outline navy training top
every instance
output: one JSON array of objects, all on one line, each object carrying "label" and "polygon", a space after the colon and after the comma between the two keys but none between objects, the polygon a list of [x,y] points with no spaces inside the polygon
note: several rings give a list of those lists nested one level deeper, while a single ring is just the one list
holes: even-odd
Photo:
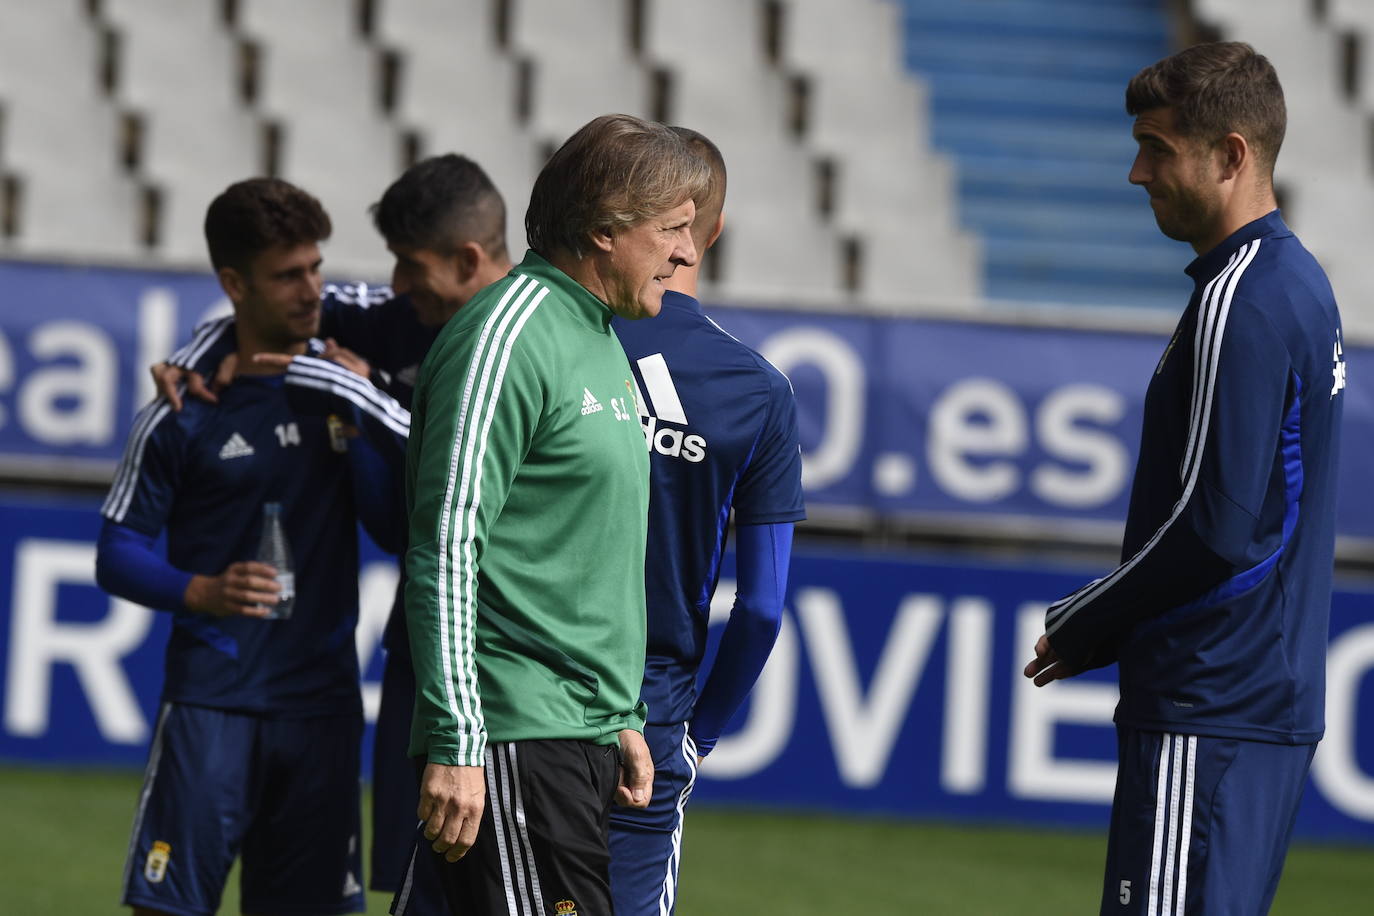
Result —
[{"label": "navy training top", "polygon": [[1320,267],[1275,211],[1243,227],[1187,267],[1196,288],[1149,384],[1120,568],[1049,607],[1046,633],[1059,656],[1077,667],[1119,661],[1121,690],[1116,722],[1137,728],[1295,744],[1319,741],[1324,729],[1325,663],[1333,570],[1337,459],[1345,378],[1340,319],[1331,289]]},{"label": "navy training top", "polygon": [[697,676],[705,651],[711,599],[717,583],[732,508],[738,526],[800,521],[805,517],[795,399],[788,379],[761,356],[716,325],[690,296],[667,290],[658,317],[634,321],[615,318],[611,323],[629,359],[637,389],[635,396],[650,455],[650,506],[645,568],[648,627],[646,670],[641,694],[652,724],[672,724],[691,720],[696,699]]}]

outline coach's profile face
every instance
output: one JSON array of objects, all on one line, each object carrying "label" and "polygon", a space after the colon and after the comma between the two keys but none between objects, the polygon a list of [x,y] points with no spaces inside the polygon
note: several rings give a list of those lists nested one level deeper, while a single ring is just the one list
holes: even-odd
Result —
[{"label": "coach's profile face", "polygon": [[225,266],[218,271],[218,277],[227,295],[234,304],[236,319],[253,328],[263,342],[274,347],[285,348],[309,339],[318,333],[321,319],[322,261],[318,243],[274,246],[254,256],[243,270]]},{"label": "coach's profile face", "polygon": [[656,316],[660,310],[664,289],[663,280],[671,276],[679,265],[690,267],[697,263],[697,254],[690,231],[695,215],[695,203],[689,198],[677,206],[649,217],[626,228],[594,233],[591,256],[597,261],[596,271],[602,286],[600,294],[611,310],[620,316],[632,320]]}]

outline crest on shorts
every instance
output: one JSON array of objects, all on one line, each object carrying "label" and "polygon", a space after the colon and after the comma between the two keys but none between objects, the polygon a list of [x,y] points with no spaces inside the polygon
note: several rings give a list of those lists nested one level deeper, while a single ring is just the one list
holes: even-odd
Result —
[{"label": "crest on shorts", "polygon": [[170,844],[162,841],[156,841],[147,855],[143,872],[145,879],[152,884],[161,883],[165,878],[171,850]]},{"label": "crest on shorts", "polygon": [[564,899],[556,902],[555,907],[555,912],[556,916],[577,916],[576,903],[569,899]]}]

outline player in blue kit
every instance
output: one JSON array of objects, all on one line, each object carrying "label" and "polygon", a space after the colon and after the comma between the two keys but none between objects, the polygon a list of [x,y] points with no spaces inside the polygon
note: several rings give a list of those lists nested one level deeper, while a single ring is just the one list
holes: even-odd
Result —
[{"label": "player in blue kit", "polygon": [[[794,523],[804,518],[798,433],[794,397],[788,380],[761,356],[728,334],[704,314],[695,297],[699,265],[679,267],[665,283],[661,313],[648,320],[611,322],[635,373],[637,404],[651,460],[649,524],[645,566],[649,649],[641,697],[649,706],[645,735],[655,762],[653,797],[647,809],[614,808],[611,820],[612,890],[618,915],[672,913],[676,899],[684,815],[699,765],[756,681],[779,633]],[[726,178],[724,162],[716,146],[696,131],[674,128],[711,167],[712,179],[691,227],[697,251],[704,253],[722,233]],[[715,661],[699,691],[697,682],[705,651],[708,620],[732,511],[736,530],[737,594]]]},{"label": "player in blue kit", "polygon": [[[161,709],[135,818],[125,871],[123,900],[139,914],[214,914],[232,861],[242,853],[244,912],[333,914],[363,910],[358,771],[361,712],[353,632],[357,617],[357,520],[384,544],[399,546],[399,474],[409,415],[394,401],[330,361],[312,357],[320,311],[319,242],[330,234],[330,221],[316,199],[283,181],[258,178],[233,185],[211,204],[205,221],[212,265],[236,312],[241,373],[214,404],[191,400],[179,414],[161,397],[139,414],[107,500],[97,557],[97,580],[112,593],[173,614]],[[265,504],[278,503],[294,563],[294,611],[285,619],[264,619],[279,601],[278,569],[254,560],[262,533]],[[254,354],[273,354],[286,370],[253,362]],[[165,556],[154,543],[165,532]]]},{"label": "player in blue kit", "polygon": [[1323,732],[1325,664],[1333,566],[1337,455],[1345,374],[1339,313],[1324,272],[1284,223],[1276,207],[1271,178],[1287,120],[1282,90],[1270,62],[1243,43],[1195,45],[1142,70],[1129,84],[1125,99],[1139,149],[1129,180],[1147,190],[1161,232],[1191,244],[1199,256],[1186,268],[1196,288],[1150,382],[1120,567],[1052,605],[1027,673],[1038,685],[1117,661],[1122,695],[1117,710],[1119,765],[1101,907],[1102,914],[1265,913],[1275,895],[1310,761]]},{"label": "player in blue kit", "polygon": [[[511,266],[505,242],[505,207],[499,193],[479,165],[464,156],[449,154],[425,159],[410,168],[388,187],[373,211],[374,221],[395,258],[392,288],[357,284],[324,287],[320,333],[330,339],[324,356],[373,381],[408,408],[418,367],[440,327],[478,291],[506,274]],[[401,597],[405,581],[401,582],[383,637],[386,660],[373,752],[373,833],[370,887],[395,893],[409,865],[416,823],[417,777],[407,751],[415,683]],[[153,370],[159,390],[172,399],[183,377],[189,393],[210,402],[234,368],[234,320],[227,318],[199,327],[193,339],[168,360],[179,371]],[[419,916],[442,909],[442,895],[426,859],[414,875],[420,886],[411,889],[409,911]],[[208,386],[202,378],[217,379]]]}]

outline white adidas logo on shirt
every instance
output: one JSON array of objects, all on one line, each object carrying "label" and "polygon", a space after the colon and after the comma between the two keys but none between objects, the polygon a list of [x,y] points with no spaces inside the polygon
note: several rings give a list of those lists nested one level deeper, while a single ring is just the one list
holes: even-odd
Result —
[{"label": "white adidas logo on shirt", "polygon": [[603,406],[588,389],[584,387],[584,395],[581,413],[583,416],[602,411]]},{"label": "white adidas logo on shirt", "polygon": [[252,446],[238,433],[234,432],[219,451],[219,459],[224,460],[251,456],[256,453]]}]

